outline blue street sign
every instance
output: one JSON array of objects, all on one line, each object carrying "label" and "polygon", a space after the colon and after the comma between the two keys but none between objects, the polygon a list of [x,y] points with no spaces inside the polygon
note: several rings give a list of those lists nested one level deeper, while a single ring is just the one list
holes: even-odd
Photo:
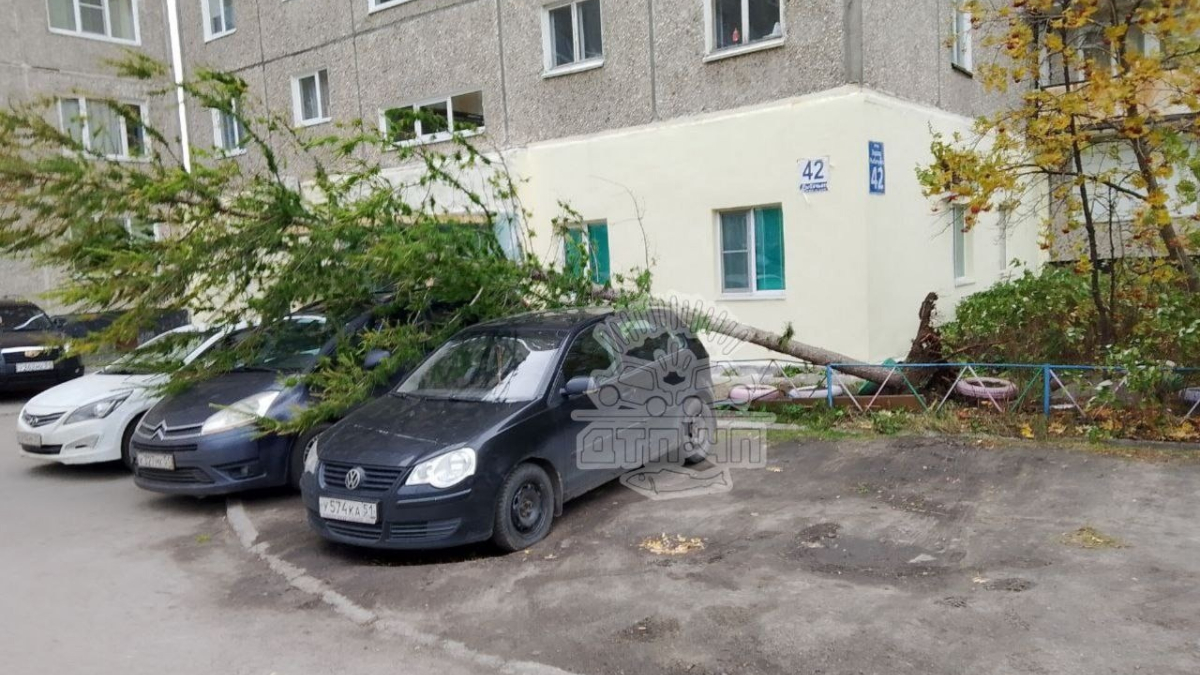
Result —
[{"label": "blue street sign", "polygon": [[870,140],[869,145],[869,194],[883,195],[886,191],[886,175],[884,157],[884,143]]}]

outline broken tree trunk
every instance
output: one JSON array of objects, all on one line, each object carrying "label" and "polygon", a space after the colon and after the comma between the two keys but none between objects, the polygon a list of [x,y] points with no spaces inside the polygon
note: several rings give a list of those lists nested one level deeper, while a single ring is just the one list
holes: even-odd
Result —
[{"label": "broken tree trunk", "polygon": [[[694,324],[697,328],[729,337],[819,365],[844,364],[859,364],[859,360],[839,353],[795,341],[782,334],[773,333],[725,318],[706,316],[684,316],[684,320]],[[902,383],[902,376],[898,373],[893,373],[889,368],[866,365],[847,365],[838,367],[838,371],[883,385],[890,383],[894,385]]]}]

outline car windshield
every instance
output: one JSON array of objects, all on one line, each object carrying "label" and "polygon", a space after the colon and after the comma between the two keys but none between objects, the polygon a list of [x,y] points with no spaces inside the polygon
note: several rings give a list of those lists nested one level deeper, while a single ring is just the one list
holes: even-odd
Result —
[{"label": "car windshield", "polygon": [[396,390],[397,394],[439,399],[492,402],[521,402],[535,400],[541,395],[562,341],[553,333],[472,333],[451,339],[402,382]]},{"label": "car windshield", "polygon": [[31,305],[10,305],[0,307],[0,332],[39,331],[44,331],[53,329],[53,323],[47,315],[35,306]]},{"label": "car windshield", "polygon": [[250,351],[240,358],[234,369],[243,371],[264,370],[287,372],[306,372],[314,367],[324,347],[332,336],[331,324],[322,316],[305,315],[292,317],[272,327],[260,336],[251,328],[232,334],[227,346],[235,348],[244,344]]},{"label": "car windshield", "polygon": [[123,356],[101,370],[105,374],[121,375],[149,373],[172,369],[182,365],[187,357],[215,334],[216,330],[176,330],[158,335],[144,343],[128,354]]}]

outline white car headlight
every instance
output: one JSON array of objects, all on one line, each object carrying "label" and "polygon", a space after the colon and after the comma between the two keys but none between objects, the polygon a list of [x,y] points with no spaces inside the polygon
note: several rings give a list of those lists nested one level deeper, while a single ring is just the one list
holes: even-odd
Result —
[{"label": "white car headlight", "polygon": [[417,485],[426,484],[439,489],[450,487],[473,475],[476,467],[476,454],[473,448],[460,448],[416,465],[406,481],[406,485]]},{"label": "white car headlight", "polygon": [[126,391],[87,404],[78,408],[70,413],[63,422],[64,425],[95,419],[101,419],[106,417],[130,396],[130,392]]},{"label": "white car headlight", "polygon": [[226,408],[219,410],[208,418],[201,427],[201,434],[212,434],[254,424],[258,418],[264,416],[279,395],[279,391],[270,391],[253,395],[240,400]]},{"label": "white car headlight", "polygon": [[304,450],[304,472],[308,474],[315,474],[319,465],[318,446],[319,435],[313,437],[309,442],[307,447]]}]

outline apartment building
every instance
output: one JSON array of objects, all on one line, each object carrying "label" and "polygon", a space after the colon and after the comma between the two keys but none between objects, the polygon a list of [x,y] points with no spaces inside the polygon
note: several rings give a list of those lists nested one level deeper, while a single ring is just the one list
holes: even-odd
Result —
[{"label": "apartment building", "polygon": [[[565,201],[583,218],[564,239],[587,242],[595,279],[654,262],[655,293],[705,299],[744,321],[772,329],[790,322],[799,338],[863,358],[880,359],[905,352],[915,328],[917,307],[926,293],[936,290],[949,311],[957,299],[996,280],[1013,258],[1038,264],[1037,225],[985,219],[971,234],[961,233],[961,209],[922,198],[913,169],[928,158],[929,130],[966,131],[972,116],[996,106],[972,77],[973,61],[981,57],[969,23],[950,0],[369,0],[177,0],[183,70],[210,67],[238,73],[252,88],[245,105],[282,113],[305,133],[325,133],[337,121],[387,124],[393,110],[416,106],[445,119],[433,129],[404,128],[404,142],[439,143],[447,131],[469,129],[521,180],[521,200],[532,215],[517,224],[532,233],[536,254],[563,258],[565,241],[550,226]],[[223,161],[255,161],[239,150],[238,128],[219,115],[189,107],[187,138]],[[64,0],[16,0],[23,6]],[[162,7],[146,8],[143,14],[162,16]]]},{"label": "apartment building", "polygon": [[[169,35],[164,3],[159,0],[7,0],[0,23],[0,106],[47,97],[58,99],[52,113],[65,126],[96,151],[115,158],[136,161],[140,155],[169,149],[153,147],[142,128],[127,124],[121,116],[109,108],[109,101],[131,106],[169,138],[179,136],[178,110],[169,99],[153,96],[148,86],[117,77],[108,61],[121,58],[125,50],[137,50],[165,63],[170,63]],[[56,285],[59,271],[18,260],[0,259],[0,294],[36,298]],[[51,311],[62,309],[44,302]]]}]

